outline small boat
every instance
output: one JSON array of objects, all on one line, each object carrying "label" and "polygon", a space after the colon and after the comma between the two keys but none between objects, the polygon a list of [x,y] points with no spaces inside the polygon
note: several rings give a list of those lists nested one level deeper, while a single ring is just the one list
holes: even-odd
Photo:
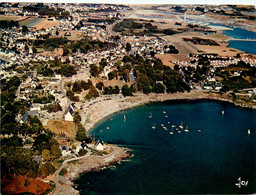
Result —
[{"label": "small boat", "polygon": [[187,125],[185,130],[183,131],[188,132],[189,132],[188,126]]},{"label": "small boat", "polygon": [[166,119],[168,116],[169,115],[165,115]]},{"label": "small boat", "polygon": [[163,129],[168,130],[167,127],[163,127]]},{"label": "small boat", "polygon": [[182,129],[183,129],[183,123],[181,121],[181,125],[178,126]]},{"label": "small boat", "polygon": [[153,118],[152,115],[151,111],[150,114],[148,117],[151,119]]},{"label": "small boat", "polygon": [[126,120],[126,116],[124,114],[124,122]]},{"label": "small boat", "polygon": [[173,128],[177,126],[176,125],[172,125]]},{"label": "small boat", "polygon": [[106,127],[106,129],[110,129],[110,127]]},{"label": "small boat", "polygon": [[111,121],[114,119],[110,118]]},{"label": "small boat", "polygon": [[162,128],[164,125],[165,124],[161,124]]},{"label": "small boat", "polygon": [[152,127],[152,129],[156,129],[155,123]]},{"label": "small boat", "polygon": [[164,115],[166,112],[167,111],[163,111]]},{"label": "small boat", "polygon": [[169,124],[170,124],[169,120],[168,123]]},{"label": "small boat", "polygon": [[198,132],[202,132],[199,128],[198,131]]},{"label": "small boat", "polygon": [[179,130],[177,127],[176,130]]},{"label": "small boat", "polygon": [[181,133],[181,131],[178,131],[178,133]]},{"label": "small boat", "polygon": [[103,130],[100,130],[100,132],[103,132]]},{"label": "small boat", "polygon": [[223,109],[222,111],[222,115],[226,114],[225,113]]},{"label": "small boat", "polygon": [[170,134],[174,134],[171,130],[170,133]]},{"label": "small boat", "polygon": [[250,136],[251,132],[250,129],[248,129],[248,133]]}]

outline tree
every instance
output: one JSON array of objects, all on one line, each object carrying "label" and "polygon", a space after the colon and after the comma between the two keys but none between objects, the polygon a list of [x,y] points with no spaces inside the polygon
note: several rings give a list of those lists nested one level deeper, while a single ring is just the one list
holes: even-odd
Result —
[{"label": "tree", "polygon": [[72,88],[74,92],[81,92],[82,90],[80,84],[80,82],[79,81],[75,81],[73,85],[73,88]]},{"label": "tree", "polygon": [[42,156],[44,161],[50,161],[51,159],[51,155],[49,150],[45,149],[42,151]]},{"label": "tree", "polygon": [[99,82],[96,84],[96,88],[99,90],[102,90],[104,86],[103,82]]},{"label": "tree", "polygon": [[58,146],[56,145],[52,145],[51,148],[51,154],[52,160],[59,158],[61,156],[61,152]]},{"label": "tree", "polygon": [[73,120],[76,125],[79,125],[81,120],[81,117],[78,111],[77,110],[74,114],[74,119]]},{"label": "tree", "polygon": [[83,142],[81,141],[86,141],[87,139],[86,131],[85,130],[83,126],[81,125],[83,124],[79,124],[78,127],[76,135],[76,140],[80,141]]},{"label": "tree", "polygon": [[126,50],[127,52],[131,51],[131,44],[127,42],[126,45]]},{"label": "tree", "polygon": [[98,67],[94,64],[90,65],[90,72],[93,77],[98,77],[98,76],[100,73],[100,71]]},{"label": "tree", "polygon": [[132,92],[131,91],[127,84],[123,85],[122,89],[122,93],[125,97],[128,96],[133,96]]},{"label": "tree", "polygon": [[88,94],[84,97],[87,99],[95,98],[99,96],[99,94],[97,90],[94,86],[91,86],[89,89],[89,90]]},{"label": "tree", "polygon": [[33,46],[32,49],[33,53],[37,53],[37,48]]},{"label": "tree", "polygon": [[69,50],[65,47],[63,49],[63,56],[67,56],[69,54]]},{"label": "tree", "polygon": [[164,93],[165,89],[165,86],[163,84],[159,83],[155,85],[154,92],[157,93]]},{"label": "tree", "polygon": [[116,85],[113,90],[114,95],[115,94],[119,94],[120,90],[118,86]]}]

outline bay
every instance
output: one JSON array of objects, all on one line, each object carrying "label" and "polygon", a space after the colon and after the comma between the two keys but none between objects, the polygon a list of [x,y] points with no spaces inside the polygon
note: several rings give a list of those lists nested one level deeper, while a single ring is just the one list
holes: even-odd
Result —
[{"label": "bay", "polygon": [[[255,193],[256,189],[256,157],[255,150],[256,140],[255,136],[256,132],[256,111],[237,107],[232,104],[214,101],[199,101],[177,102],[169,101],[169,102],[147,105],[120,112],[108,117],[95,126],[90,135],[96,135],[98,139],[103,139],[105,142],[118,144],[132,149],[133,158],[122,164],[99,172],[93,172],[84,174],[77,178],[75,183],[82,194],[190,194],[223,193],[235,194],[240,193]],[[234,184],[238,182],[239,176],[243,181],[248,181],[248,185],[240,188]],[[184,127],[188,126],[190,132],[185,132],[184,129],[176,128],[182,123]],[[171,135],[172,125],[176,125],[173,136]],[[252,135],[247,134],[247,129],[251,129]],[[168,130],[164,130],[163,124]],[[156,129],[151,128],[155,125]],[[148,118],[152,114],[152,118]],[[201,132],[197,132],[200,128]],[[177,133],[180,129],[181,133]]]}]

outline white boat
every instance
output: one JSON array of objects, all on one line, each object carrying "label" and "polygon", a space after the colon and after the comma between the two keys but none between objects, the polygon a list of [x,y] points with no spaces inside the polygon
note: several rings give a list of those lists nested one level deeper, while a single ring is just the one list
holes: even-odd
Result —
[{"label": "white boat", "polygon": [[223,111],[225,110],[222,110],[222,114],[223,116],[225,112]]},{"label": "white boat", "polygon": [[153,117],[152,118],[152,113],[150,112],[149,118],[152,119]]},{"label": "white boat", "polygon": [[199,128],[198,132],[202,132]]},{"label": "white boat", "polygon": [[166,112],[167,111],[163,111],[164,115]]},{"label": "white boat", "polygon": [[170,123],[168,120],[168,125]]},{"label": "white boat", "polygon": [[183,129],[183,123],[181,121],[181,125],[178,126],[182,129]]},{"label": "white boat", "polygon": [[251,132],[250,129],[248,129],[248,133],[250,136]]},{"label": "white boat", "polygon": [[187,125],[185,130],[183,131],[188,132],[189,132],[188,126]]},{"label": "white boat", "polygon": [[124,114],[124,122],[126,120],[126,116]]},{"label": "white boat", "polygon": [[164,125],[165,124],[161,124],[162,128]]},{"label": "white boat", "polygon": [[152,127],[152,129],[156,129],[155,123]]},{"label": "white boat", "polygon": [[106,127],[106,129],[110,129],[110,127]]},{"label": "white boat", "polygon": [[165,115],[166,119],[168,116],[169,115]]},{"label": "white boat", "polygon": [[181,131],[178,131],[178,133],[181,133]]},{"label": "white boat", "polygon": [[170,133],[170,134],[174,134],[171,130]]},{"label": "white boat", "polygon": [[177,126],[176,125],[172,125],[173,128]]}]

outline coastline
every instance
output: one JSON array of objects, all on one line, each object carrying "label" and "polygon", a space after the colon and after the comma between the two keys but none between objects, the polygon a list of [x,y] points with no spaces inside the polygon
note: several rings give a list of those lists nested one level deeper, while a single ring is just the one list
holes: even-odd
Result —
[{"label": "coastline", "polygon": [[185,101],[202,100],[213,100],[227,102],[231,103],[237,106],[245,108],[256,109],[256,104],[252,105],[236,102],[229,98],[225,97],[225,95],[218,94],[214,93],[207,93],[200,90],[192,90],[191,92],[187,92],[183,93],[180,92],[171,94],[151,94],[145,95],[147,94],[138,93],[133,96],[130,96],[123,99],[117,100],[112,100],[98,103],[94,105],[90,108],[90,113],[86,116],[87,118],[86,124],[84,125],[87,131],[87,132],[91,132],[94,126],[106,119],[108,117],[124,110],[133,108],[137,106],[141,106],[146,104],[176,100],[180,101],[187,100]]},{"label": "coastline", "polygon": [[[84,156],[79,157],[75,159],[71,159],[66,161],[62,165],[51,177],[53,177],[55,181],[54,181],[56,186],[55,190],[52,194],[56,195],[75,194],[79,194],[79,191],[75,189],[74,183],[73,182],[75,178],[79,177],[80,174],[82,174],[93,171],[101,171],[103,167],[108,167],[118,162],[120,162],[132,156],[128,151],[128,149],[114,145],[107,145],[107,150],[111,151],[110,152],[110,153],[102,156],[98,155],[93,155],[90,153]],[[62,169],[66,169],[67,173],[62,176],[58,175]]]},{"label": "coastline", "polygon": [[[87,132],[91,132],[94,126],[104,120],[108,117],[124,110],[131,109],[135,107],[144,105],[154,103],[169,101],[181,102],[183,101],[206,100],[222,101],[231,103],[236,106],[248,108],[252,109],[256,109],[256,105],[247,105],[240,103],[235,102],[231,99],[226,98],[224,95],[213,93],[207,93],[202,91],[196,90],[192,90],[191,92],[168,94],[149,94],[147,95],[138,93],[133,96],[130,96],[123,99],[117,100],[112,100],[98,103],[93,105],[90,110],[90,114],[88,116],[89,122],[85,125]],[[77,160],[71,159],[66,162],[54,173],[55,183],[58,181],[57,188],[53,194],[64,194],[68,192],[68,194],[79,194],[79,191],[76,190],[73,182],[76,177],[83,173],[94,171],[100,171],[104,167],[108,167],[114,164],[123,160],[131,157],[131,154],[126,152],[127,148],[122,148],[115,145],[108,145],[108,150],[111,151],[109,154],[101,156],[97,156],[89,154],[85,156],[81,157]],[[68,172],[63,176],[59,176],[59,172],[63,169],[61,168],[66,168]],[[60,180],[61,184],[58,184]]]}]

